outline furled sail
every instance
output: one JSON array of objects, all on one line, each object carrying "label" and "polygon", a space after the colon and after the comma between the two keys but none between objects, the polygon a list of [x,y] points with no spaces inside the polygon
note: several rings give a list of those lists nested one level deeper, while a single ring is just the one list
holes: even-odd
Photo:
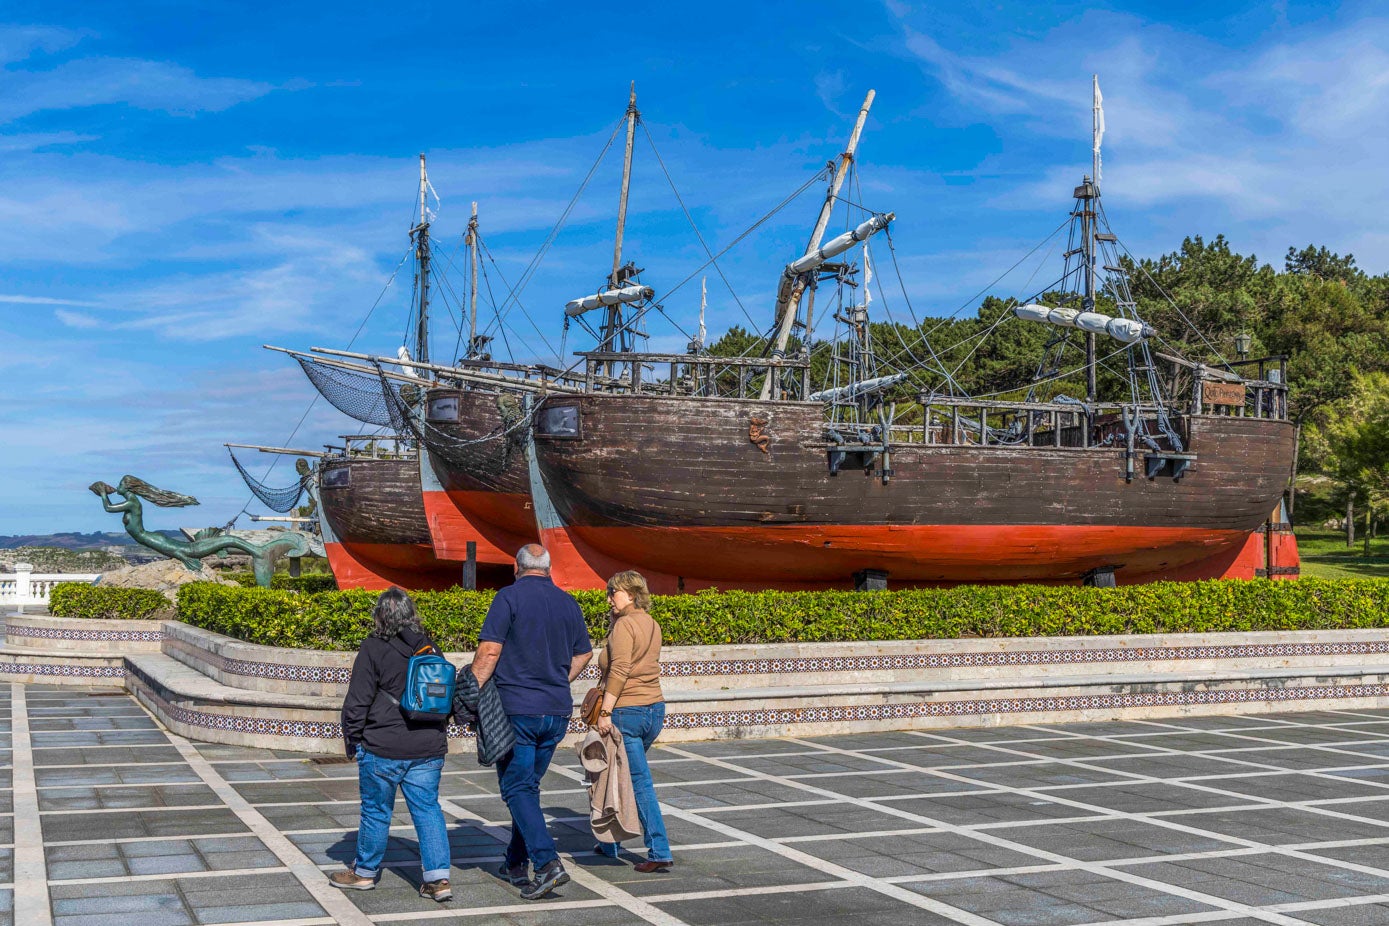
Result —
[{"label": "furled sail", "polygon": [[1013,312],[1020,319],[1079,329],[1087,332],[1106,335],[1123,343],[1131,344],[1154,336],[1157,332],[1152,327],[1138,320],[1111,316],[1094,312],[1085,312],[1073,309],[1049,307],[1034,303],[1014,307]]},{"label": "furled sail", "polygon": [[874,234],[886,228],[895,218],[895,212],[873,216],[853,229],[844,233],[817,249],[809,253],[787,266],[787,275],[793,276],[808,272],[817,268],[832,258],[846,251],[854,245],[866,240]]},{"label": "furled sail", "polygon": [[594,309],[621,304],[627,304],[654,297],[654,289],[638,284],[632,284],[619,288],[601,292],[569,301],[566,305],[565,311],[567,316],[578,316]]},{"label": "furled sail", "polygon": [[827,402],[838,402],[849,401],[861,396],[886,389],[907,379],[909,375],[906,371],[894,374],[856,382],[840,387],[813,393],[808,397],[810,401]]}]

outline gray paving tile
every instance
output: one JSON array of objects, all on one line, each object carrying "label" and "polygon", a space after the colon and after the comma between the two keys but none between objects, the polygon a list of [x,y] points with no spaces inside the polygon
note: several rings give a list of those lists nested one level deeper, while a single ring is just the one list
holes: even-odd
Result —
[{"label": "gray paving tile", "polygon": [[1275,854],[1261,855],[1189,860],[1133,866],[1129,870],[1144,877],[1194,889],[1224,899],[1258,906],[1389,893],[1389,873],[1381,877]]},{"label": "gray paving tile", "polygon": [[1279,845],[1366,838],[1389,838],[1389,823],[1381,825],[1332,817],[1294,808],[1254,808],[1246,810],[1196,812],[1168,815],[1167,820],[1215,833],[1271,845]]},{"label": "gray paving tile", "polygon": [[1364,904],[1351,906],[1340,906],[1326,909],[1298,911],[1295,915],[1300,920],[1322,926],[1389,926],[1389,904]]},{"label": "gray paving tile", "polygon": [[795,849],[872,877],[882,878],[1027,866],[1046,863],[1032,854],[999,847],[965,835],[945,832],[936,832],[794,843]]},{"label": "gray paving tile", "polygon": [[816,918],[827,923],[850,924],[854,926],[902,926],[908,924],[927,926],[949,923],[947,919],[865,888],[856,887],[817,891],[809,894],[783,893],[657,903],[659,908],[694,926],[719,926],[748,923],[785,925],[805,923],[808,910],[813,910]]},{"label": "gray paving tile", "polygon": [[[1057,797],[1123,813],[1152,813],[1171,810],[1221,807],[1244,803],[1254,806],[1258,803],[1251,798],[1238,795],[1214,793],[1193,788],[1159,782],[1137,782],[1112,785],[1074,788],[1040,789],[1045,794],[1053,794]],[[1217,787],[1226,787],[1223,781],[1209,782]]]},{"label": "gray paving tile", "polygon": [[1018,843],[1083,861],[1104,861],[1160,855],[1216,851],[1241,848],[1238,843],[1188,833],[1133,819],[1089,821],[1079,823],[991,829],[990,834]]},{"label": "gray paving tile", "polygon": [[1017,875],[956,879],[902,885],[912,890],[968,911],[979,914],[1006,926],[1067,926],[1110,919],[1176,915],[1204,912],[1215,908],[1193,901],[1082,871],[1059,871]]},{"label": "gray paving tile", "polygon": [[961,825],[969,825],[1005,822],[1016,822],[1084,816],[1086,812],[1050,801],[1008,792],[993,792],[976,794],[929,796],[918,799],[892,802],[892,806],[937,821]]}]

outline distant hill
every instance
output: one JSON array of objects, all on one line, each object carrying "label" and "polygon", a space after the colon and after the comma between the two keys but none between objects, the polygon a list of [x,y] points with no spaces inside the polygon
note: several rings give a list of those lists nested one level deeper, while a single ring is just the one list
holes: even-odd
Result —
[{"label": "distant hill", "polygon": [[[73,550],[102,549],[113,546],[139,546],[126,532],[63,532],[46,535],[0,535],[0,550],[28,547],[49,547]],[[169,537],[182,539],[181,532],[170,530],[159,531]]]}]

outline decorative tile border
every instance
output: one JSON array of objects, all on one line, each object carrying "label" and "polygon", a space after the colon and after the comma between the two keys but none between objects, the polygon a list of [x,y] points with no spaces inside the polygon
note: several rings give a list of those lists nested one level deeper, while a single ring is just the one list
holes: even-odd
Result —
[{"label": "decorative tile border", "polygon": [[349,682],[351,669],[347,666],[318,666],[250,660],[232,659],[170,635],[164,641],[166,649],[175,649],[212,665],[224,674],[279,680],[344,684]]},{"label": "decorative tile border", "polygon": [[125,676],[125,668],[120,665],[96,665],[65,663],[61,664],[46,663],[0,662],[0,674],[95,678],[121,678]]},{"label": "decorative tile border", "polygon": [[1058,697],[1035,697],[821,707],[678,713],[667,715],[666,726],[675,729],[750,726],[765,726],[812,723],[904,719],[919,717],[1067,711],[1189,705],[1378,697],[1389,697],[1389,684],[1238,689]]},{"label": "decorative tile border", "polygon": [[[248,734],[316,739],[341,740],[343,736],[341,724],[333,721],[314,721],[279,719],[219,713],[180,706],[171,703],[159,693],[160,686],[137,668],[127,664],[126,678],[127,686],[148,698],[169,720],[200,728]],[[450,723],[448,729],[449,738],[470,738],[476,735],[470,726]]]},{"label": "decorative tile border", "polygon": [[[906,703],[716,711],[668,712],[665,726],[672,729],[718,729],[864,721],[887,721],[929,717],[1124,709],[1197,705],[1389,697],[1389,684],[1368,684],[1228,689],[1072,696],[910,702]],[[287,720],[217,713],[174,705],[158,694],[158,686],[133,667],[129,667],[126,684],[151,700],[170,720],[195,727],[248,734],[329,740],[342,739],[341,726],[338,722]],[[472,738],[476,734],[469,726],[449,724],[449,738]],[[582,732],[586,726],[576,718],[569,721],[569,733]]]},{"label": "decorative tile border", "polygon": [[5,624],[5,636],[86,641],[108,641],[159,642],[164,638],[161,630],[92,630],[69,628],[16,625]]},{"label": "decorative tile border", "polygon": [[[1066,649],[1031,651],[1003,651],[802,658],[669,662],[661,663],[662,676],[676,677],[806,673],[813,672],[878,671],[904,669],[1186,660],[1258,658],[1294,656],[1389,654],[1389,640],[1330,643],[1240,644],[1209,646],[1143,647],[1102,649]],[[597,666],[590,664],[579,678],[594,679],[598,677]]]}]

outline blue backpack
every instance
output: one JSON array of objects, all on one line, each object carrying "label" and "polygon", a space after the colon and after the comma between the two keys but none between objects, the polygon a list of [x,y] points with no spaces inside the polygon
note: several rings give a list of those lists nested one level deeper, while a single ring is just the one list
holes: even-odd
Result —
[{"label": "blue backpack", "polygon": [[[455,667],[443,657],[437,647],[431,642],[419,648],[409,659],[406,675],[405,689],[399,701],[387,694],[388,698],[399,706],[404,714],[410,719],[418,721],[443,721],[452,714],[457,674]],[[400,638],[393,638],[392,643]]]}]

